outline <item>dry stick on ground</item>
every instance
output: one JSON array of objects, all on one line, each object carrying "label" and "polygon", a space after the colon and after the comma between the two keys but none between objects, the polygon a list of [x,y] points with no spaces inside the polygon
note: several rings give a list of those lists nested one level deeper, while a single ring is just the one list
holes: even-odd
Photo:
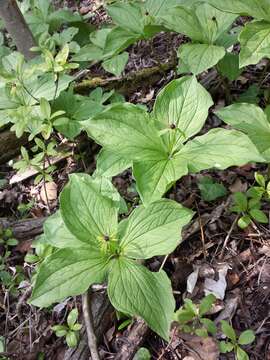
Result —
[{"label": "dry stick on ground", "polygon": [[32,33],[29,28],[17,4],[16,0],[0,0],[0,15],[4,22],[6,28],[9,33],[14,41],[19,51],[24,55],[26,59],[30,59],[37,55],[29,50],[36,45],[35,40]]},{"label": "dry stick on ground", "polygon": [[100,356],[99,356],[97,344],[97,340],[94,329],[93,318],[92,312],[90,304],[90,299],[91,293],[90,295],[88,291],[82,295],[82,307],[84,319],[87,335],[88,340],[88,344],[90,351],[92,359],[93,360],[100,360]]}]

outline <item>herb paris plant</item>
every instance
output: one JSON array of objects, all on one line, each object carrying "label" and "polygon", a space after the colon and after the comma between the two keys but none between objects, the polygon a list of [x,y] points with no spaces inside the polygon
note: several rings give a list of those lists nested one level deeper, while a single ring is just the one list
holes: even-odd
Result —
[{"label": "herb paris plant", "polygon": [[193,212],[170,200],[163,199],[153,203],[149,207],[140,206],[132,212],[128,219],[122,220],[118,225],[119,195],[108,180],[104,178],[95,178],[82,174],[75,174],[70,176],[70,181],[63,191],[60,198],[60,213],[56,214],[48,220],[45,226],[45,234],[47,241],[60,249],[47,258],[40,266],[34,287],[31,303],[41,307],[47,306],[66,297],[83,293],[93,284],[108,281],[108,295],[113,306],[118,310],[126,314],[140,316],[148,323],[150,327],[162,337],[168,340],[169,326],[172,319],[175,304],[169,279],[164,271],[153,273],[135,261],[137,259],[147,259],[157,255],[163,255],[171,253],[181,240],[181,228],[191,220]]},{"label": "herb paris plant", "polygon": [[[210,168],[224,169],[234,165],[242,165],[251,161],[263,161],[256,148],[246,135],[238,131],[219,128],[212,129],[206,134],[190,139],[202,129],[208,114],[208,109],[213,103],[209,94],[197,81],[195,77],[186,76],[169,83],[158,95],[151,115],[141,108],[131,104],[125,104],[113,106],[83,124],[89,135],[105,148],[105,156],[102,152],[102,161],[106,163],[106,176],[115,176],[115,162],[121,157],[126,160],[126,167],[132,162],[138,191],[144,204],[148,204],[161,198],[166,191],[180,178],[190,172],[197,172]],[[111,162],[113,171],[109,171],[109,161]],[[100,160],[98,165],[103,167]],[[99,174],[103,172],[97,169]]]}]

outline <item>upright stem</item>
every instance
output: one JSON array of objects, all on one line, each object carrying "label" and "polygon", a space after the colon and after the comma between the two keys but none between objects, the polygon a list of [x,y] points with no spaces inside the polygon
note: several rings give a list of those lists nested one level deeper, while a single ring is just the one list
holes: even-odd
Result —
[{"label": "upright stem", "polygon": [[3,20],[6,28],[9,33],[14,41],[16,45],[18,50],[24,55],[26,59],[31,59],[36,55],[30,51],[30,48],[36,45],[34,37],[27,24],[17,4],[16,0],[0,0],[0,16]]}]

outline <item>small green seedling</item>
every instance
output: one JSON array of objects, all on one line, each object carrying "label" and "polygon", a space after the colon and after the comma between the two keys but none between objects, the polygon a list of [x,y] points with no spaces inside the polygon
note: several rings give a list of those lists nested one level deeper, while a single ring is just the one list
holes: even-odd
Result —
[{"label": "small green seedling", "polygon": [[243,229],[247,227],[252,221],[252,219],[260,223],[268,223],[268,218],[261,209],[262,204],[260,200],[268,200],[270,197],[270,184],[265,177],[257,172],[255,172],[255,180],[258,185],[250,187],[245,194],[238,192],[234,194],[234,205],[231,209],[232,211],[242,215],[238,221],[238,226]]},{"label": "small green seedling", "polygon": [[52,327],[52,329],[55,333],[57,337],[65,337],[66,342],[69,348],[75,348],[77,345],[79,337],[79,330],[81,330],[82,326],[82,325],[77,322],[78,318],[78,311],[77,309],[73,309],[69,314],[67,320],[67,324],[61,325],[56,325]]},{"label": "small green seedling", "polygon": [[226,321],[222,319],[221,323],[221,327],[223,334],[227,337],[227,341],[221,341],[219,344],[221,353],[225,353],[233,351],[235,352],[236,358],[238,360],[248,360],[249,358],[248,354],[243,350],[241,346],[250,344],[255,340],[255,336],[253,331],[251,330],[247,330],[241,333],[239,337],[237,338],[235,331],[231,325]]},{"label": "small green seedling", "polygon": [[215,335],[217,330],[215,325],[213,321],[205,317],[204,317],[206,313],[210,311],[216,299],[214,295],[210,294],[205,297],[202,300],[198,305],[193,303],[191,299],[185,299],[184,304],[175,314],[175,320],[179,323],[180,329],[184,332],[188,333],[195,334],[202,337],[207,337],[209,333]]}]

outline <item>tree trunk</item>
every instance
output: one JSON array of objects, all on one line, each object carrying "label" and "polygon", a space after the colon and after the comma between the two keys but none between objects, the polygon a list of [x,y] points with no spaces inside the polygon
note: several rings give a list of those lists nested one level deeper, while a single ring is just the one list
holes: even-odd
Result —
[{"label": "tree trunk", "polygon": [[0,0],[0,16],[3,20],[6,28],[9,33],[14,41],[16,45],[18,50],[24,55],[26,59],[31,59],[36,55],[30,51],[30,48],[36,45],[33,35],[25,21],[25,20],[17,4],[16,0]]},{"label": "tree trunk", "polygon": [[8,129],[1,131],[1,128],[0,130],[0,164],[2,164],[12,159],[20,153],[20,147],[26,144],[27,144],[28,140],[26,135],[23,135],[21,138],[17,138],[14,132],[9,131]]}]

